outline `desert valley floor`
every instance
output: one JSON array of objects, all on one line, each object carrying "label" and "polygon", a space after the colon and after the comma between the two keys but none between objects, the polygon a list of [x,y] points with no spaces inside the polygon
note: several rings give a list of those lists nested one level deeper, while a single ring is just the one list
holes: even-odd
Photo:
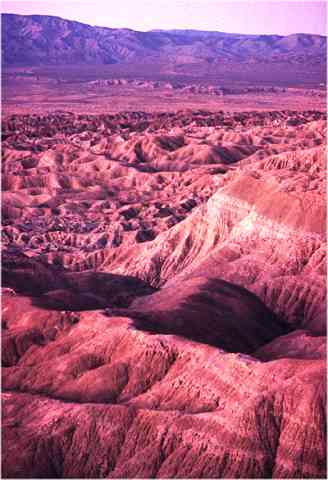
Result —
[{"label": "desert valley floor", "polygon": [[325,357],[326,353],[325,170],[326,117],[322,109],[282,109],[208,112],[198,108],[177,112],[91,114],[63,112],[7,115],[3,120],[2,233],[3,446],[3,477],[20,478],[326,478],[326,414]]}]

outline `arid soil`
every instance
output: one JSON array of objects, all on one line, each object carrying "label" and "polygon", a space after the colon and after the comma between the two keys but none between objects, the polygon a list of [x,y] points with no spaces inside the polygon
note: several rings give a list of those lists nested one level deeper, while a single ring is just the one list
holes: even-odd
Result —
[{"label": "arid soil", "polygon": [[326,478],[326,213],[325,208],[326,116],[318,109],[282,109],[278,110],[234,112],[191,110],[169,113],[132,112],[94,115],[60,112],[50,114],[6,115],[3,121],[2,228],[3,453],[3,476],[7,478]]},{"label": "arid soil", "polygon": [[3,70],[2,97],[3,110],[5,114],[34,114],[42,116],[55,110],[85,114],[119,113],[123,111],[138,112],[175,112],[188,109],[195,110],[243,112],[257,110],[263,111],[284,110],[303,111],[305,106],[307,110],[326,111],[326,91],[324,85],[316,81],[309,85],[282,81],[280,87],[276,85],[273,78],[269,76],[265,82],[259,82],[255,85],[242,80],[242,73],[238,76],[239,81],[233,81],[226,75],[212,75],[205,81],[203,77],[179,75],[147,74],[148,66],[136,79],[129,69],[122,66],[110,67],[95,67],[89,68],[85,66],[75,67],[71,66],[66,68],[42,67],[38,68],[8,67]]}]

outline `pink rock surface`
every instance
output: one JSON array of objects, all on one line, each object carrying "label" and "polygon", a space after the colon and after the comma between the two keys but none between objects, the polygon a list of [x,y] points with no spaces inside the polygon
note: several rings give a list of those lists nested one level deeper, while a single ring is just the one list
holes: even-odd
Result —
[{"label": "pink rock surface", "polygon": [[[326,478],[326,373],[325,120],[323,114],[282,112],[233,114],[181,113],[175,114],[125,114],[98,117],[55,114],[40,118],[12,116],[4,121],[3,164],[3,287],[2,300],[3,476],[7,478]],[[297,118],[299,126],[291,126],[290,118]]]}]

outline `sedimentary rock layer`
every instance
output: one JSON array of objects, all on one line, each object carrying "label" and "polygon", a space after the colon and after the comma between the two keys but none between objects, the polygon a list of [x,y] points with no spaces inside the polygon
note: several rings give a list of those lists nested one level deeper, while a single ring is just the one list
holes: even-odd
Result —
[{"label": "sedimentary rock layer", "polygon": [[125,114],[95,117],[60,114],[45,116],[10,117],[4,121],[3,162],[3,292],[2,299],[3,381],[3,476],[16,478],[326,478],[326,375],[325,148],[326,122],[319,112],[282,112],[235,114],[181,113],[174,115]]}]

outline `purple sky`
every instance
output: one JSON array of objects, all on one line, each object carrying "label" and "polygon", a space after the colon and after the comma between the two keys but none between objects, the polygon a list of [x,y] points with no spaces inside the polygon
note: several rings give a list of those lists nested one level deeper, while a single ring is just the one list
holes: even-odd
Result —
[{"label": "purple sky", "polygon": [[94,25],[112,27],[126,27],[138,30],[148,30],[158,28],[168,29],[173,28],[185,28],[205,30],[215,30],[234,33],[278,34],[284,35],[294,33],[309,33],[326,34],[326,2],[311,0],[304,1],[290,0],[233,0],[227,1],[215,0],[67,0],[48,1],[12,0],[4,0],[2,4],[2,11],[10,13],[55,15],[63,18],[75,20]]}]

